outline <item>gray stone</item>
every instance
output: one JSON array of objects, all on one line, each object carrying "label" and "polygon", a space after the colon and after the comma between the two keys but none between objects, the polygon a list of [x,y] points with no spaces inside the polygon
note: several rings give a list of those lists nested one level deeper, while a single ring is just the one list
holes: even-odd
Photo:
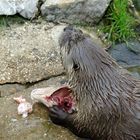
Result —
[{"label": "gray stone", "polygon": [[26,23],[26,24],[22,26],[18,26],[14,27],[14,25],[11,30],[6,30],[1,33],[0,42],[1,46],[0,51],[0,84],[7,83],[24,83],[33,82],[48,78],[55,75],[59,75],[63,73],[63,68],[61,64],[59,48],[58,42],[58,38],[61,32],[65,26],[63,25],[53,27],[53,25],[46,25],[46,23],[38,24],[34,24]]},{"label": "gray stone", "polygon": [[113,46],[115,47],[110,48],[108,52],[109,52],[114,59],[122,66],[132,73],[135,77],[140,78],[140,42],[129,42],[126,44],[124,43]]},{"label": "gray stone", "polygon": [[99,22],[99,21],[102,17],[111,0],[55,0],[55,1],[50,0],[46,0],[46,1],[41,7],[41,12],[44,17],[49,21],[53,21],[57,22],[62,21],[60,22],[75,23],[79,23],[77,24],[86,23],[91,23],[91,24]]},{"label": "gray stone", "polygon": [[14,1],[6,0],[1,0],[0,3],[0,15],[12,15],[16,14],[16,9],[15,2]]},{"label": "gray stone", "polygon": [[[78,140],[78,138],[73,134],[65,128],[62,127],[54,124],[51,122],[47,111],[47,108],[37,103],[33,105],[33,111],[28,117],[23,119],[19,114],[18,116],[17,109],[18,105],[13,99],[14,97],[18,97],[22,95],[28,102],[32,103],[30,96],[31,91],[36,88],[51,86],[51,84],[53,84],[57,86],[60,86],[60,82],[66,77],[58,76],[60,77],[50,78],[49,80],[45,80],[28,87],[8,96],[4,96],[0,98],[0,107],[1,105],[0,112],[0,140],[49,140]],[[6,86],[5,87],[4,91],[7,92],[9,91]],[[11,88],[13,86],[14,89],[15,85],[11,84]]]},{"label": "gray stone", "polygon": [[0,85],[0,98],[7,96],[14,95],[14,94],[19,92],[27,88],[23,85],[17,84],[3,84],[5,85]]},{"label": "gray stone", "polygon": [[18,13],[25,18],[31,19],[31,18],[35,17],[36,13],[37,13],[38,9],[37,7],[38,3],[39,0],[0,0],[0,15],[14,15]]},{"label": "gray stone", "polygon": [[140,67],[140,43],[138,42],[130,42],[126,44],[126,43],[119,44],[114,46],[115,47],[111,47],[109,50],[109,52],[112,56],[120,65],[128,67],[126,66],[134,66],[139,65]]}]

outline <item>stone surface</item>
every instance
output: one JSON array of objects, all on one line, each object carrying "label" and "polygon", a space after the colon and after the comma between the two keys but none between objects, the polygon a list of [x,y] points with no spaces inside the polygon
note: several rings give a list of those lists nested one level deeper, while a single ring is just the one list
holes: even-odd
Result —
[{"label": "stone surface", "polygon": [[[33,109],[33,113],[31,114],[26,118],[22,118],[22,116],[18,115],[17,112],[17,104],[13,99],[13,97],[17,97],[21,95],[27,99],[27,101],[31,102],[30,94],[33,89],[42,87],[46,87],[52,84],[57,85],[55,86],[60,86],[61,81],[62,81],[66,78],[61,76],[61,77],[54,78],[48,79],[50,80],[40,82],[28,87],[24,88],[17,84],[16,86],[19,90],[17,91],[13,94],[6,96],[0,97],[0,140],[17,140],[15,139],[24,140],[78,140],[78,138],[65,128],[62,127],[54,124],[51,122],[48,116],[47,108],[39,104],[34,104]],[[6,92],[5,93],[9,91],[10,93],[9,85],[5,85],[2,90]],[[11,87],[13,86],[14,89],[15,85],[11,83]],[[1,89],[3,87],[0,87],[0,91]]]},{"label": "stone surface", "polygon": [[[47,23],[44,21],[40,22],[42,23],[34,22],[36,23],[25,22],[25,24],[19,25],[10,25],[10,29],[8,27],[1,31],[0,42],[1,46],[0,51],[0,84],[9,83],[30,83],[39,81],[54,76],[61,75],[64,71],[63,67],[61,63],[59,48],[58,39],[63,29],[66,25],[63,24],[55,26],[55,25],[51,23]],[[103,43],[98,39],[98,38],[95,32],[88,32],[87,30],[83,30],[88,34],[90,34],[95,41],[101,44]],[[1,93],[2,95],[0,96],[3,96],[3,92]]]},{"label": "stone surface", "polygon": [[126,44],[124,43],[116,45],[115,46],[110,48],[109,51],[109,52],[114,59],[115,57],[115,59],[120,65],[128,67],[127,66],[131,67],[129,66],[135,66],[139,65],[140,67],[140,43],[138,42],[130,42]]},{"label": "stone surface", "polygon": [[35,17],[36,12],[37,14],[38,8],[37,9],[38,1],[40,0],[0,0],[0,15],[14,15],[18,13],[25,18],[31,19],[31,18]]},{"label": "stone surface", "polygon": [[55,26],[52,24],[45,24],[47,23],[35,24],[27,23],[22,26],[10,26],[12,27],[1,32],[0,42],[1,46],[0,51],[0,84],[7,83],[23,83],[39,81],[39,80],[46,79],[54,75],[58,75],[62,73],[63,73],[63,68],[61,64],[59,49],[58,40],[59,35],[65,26],[63,25],[53,27]]},{"label": "stone surface", "polygon": [[26,86],[18,84],[3,84],[5,85],[0,85],[0,98],[7,96],[9,96],[22,91],[22,90],[26,89]]},{"label": "stone surface", "polygon": [[110,48],[108,52],[109,52],[114,59],[118,62],[118,64],[122,66],[131,72],[135,77],[140,78],[140,42],[136,42],[138,41],[134,42],[129,42],[126,44],[124,43],[113,46],[115,47]]},{"label": "stone surface", "polygon": [[57,22],[61,21],[69,23],[76,23],[81,24],[86,23],[91,24],[96,23],[100,20],[109,4],[111,0],[46,0],[46,1],[41,7],[41,12],[44,17],[49,21],[53,21]]}]

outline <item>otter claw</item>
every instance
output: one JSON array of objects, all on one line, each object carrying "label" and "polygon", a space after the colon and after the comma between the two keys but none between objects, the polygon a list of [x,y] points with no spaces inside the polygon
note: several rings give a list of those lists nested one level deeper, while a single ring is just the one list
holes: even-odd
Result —
[{"label": "otter claw", "polygon": [[50,117],[55,118],[61,120],[63,120],[67,118],[68,115],[69,114],[57,106],[54,106],[50,108],[49,109],[50,115],[49,113]]}]

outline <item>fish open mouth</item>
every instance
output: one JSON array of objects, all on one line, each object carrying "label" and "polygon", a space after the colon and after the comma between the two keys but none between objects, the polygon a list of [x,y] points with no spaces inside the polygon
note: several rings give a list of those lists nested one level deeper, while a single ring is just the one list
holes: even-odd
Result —
[{"label": "fish open mouth", "polygon": [[31,93],[31,99],[35,101],[43,103],[47,108],[52,107],[55,105],[59,107],[61,109],[70,113],[74,110],[74,107],[75,103],[74,99],[72,95],[72,91],[68,86],[64,86],[59,88],[53,87],[41,88],[33,90]]}]

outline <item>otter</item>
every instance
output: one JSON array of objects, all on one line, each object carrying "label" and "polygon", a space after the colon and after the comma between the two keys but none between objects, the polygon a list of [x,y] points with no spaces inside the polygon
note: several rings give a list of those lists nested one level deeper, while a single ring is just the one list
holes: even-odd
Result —
[{"label": "otter", "polygon": [[[52,95],[51,100],[53,96],[57,97],[61,96],[61,107],[57,98],[56,102],[58,103],[48,108],[50,117],[54,123],[64,126],[68,128],[80,137],[84,138],[88,138],[94,140],[140,140],[140,80],[136,79],[128,72],[119,66],[115,61],[103,48],[93,41],[91,37],[83,33],[82,31],[71,26],[67,26],[64,30],[59,40],[60,48],[61,52],[62,62],[67,74],[68,78],[68,83],[66,87],[60,89],[55,91]],[[65,95],[67,95],[67,99],[64,104]],[[70,104],[71,101],[71,105],[68,106],[68,102]],[[67,110],[65,109],[67,106]]]}]

